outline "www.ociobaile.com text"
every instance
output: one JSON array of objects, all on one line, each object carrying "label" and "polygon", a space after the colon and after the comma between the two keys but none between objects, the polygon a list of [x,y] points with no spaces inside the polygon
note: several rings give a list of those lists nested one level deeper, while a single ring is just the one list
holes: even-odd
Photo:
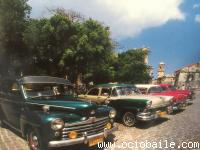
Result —
[{"label": "www.ociobaile.com text", "polygon": [[180,143],[170,142],[167,140],[161,140],[157,142],[154,142],[146,140],[145,141],[141,141],[127,142],[123,142],[119,144],[114,143],[110,142],[108,142],[98,143],[98,148],[111,148],[128,149],[126,148],[133,149],[139,149],[141,148],[150,149],[154,148],[159,149],[178,149],[176,148],[181,149],[199,149],[200,147],[200,142],[196,141],[197,142],[189,142],[191,141],[184,142],[184,141]]}]

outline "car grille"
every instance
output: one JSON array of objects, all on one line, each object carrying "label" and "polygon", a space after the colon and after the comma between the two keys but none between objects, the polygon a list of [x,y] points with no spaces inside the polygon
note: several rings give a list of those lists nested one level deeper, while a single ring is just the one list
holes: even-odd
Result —
[{"label": "car grille", "polygon": [[83,137],[84,132],[85,133],[87,133],[87,135],[92,135],[96,134],[101,133],[104,131],[106,125],[109,121],[109,118],[108,117],[100,118],[94,118],[92,117],[88,119],[88,120],[77,123],[69,124],[65,124],[65,126],[62,131],[62,140],[70,139],[68,137],[69,132],[72,131],[76,131],[78,133],[78,137],[76,138]]}]

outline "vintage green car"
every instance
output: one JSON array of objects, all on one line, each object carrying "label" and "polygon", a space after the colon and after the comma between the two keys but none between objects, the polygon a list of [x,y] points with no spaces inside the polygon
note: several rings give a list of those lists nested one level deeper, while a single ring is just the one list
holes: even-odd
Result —
[{"label": "vintage green car", "polygon": [[101,104],[105,103],[112,107],[116,109],[118,118],[122,119],[123,124],[127,126],[134,126],[137,121],[150,121],[163,116],[167,114],[168,110],[172,109],[171,108],[171,101],[164,99],[163,97],[147,95],[142,95],[139,91],[134,85],[126,84],[102,84],[96,86],[88,91],[85,95],[79,95],[80,98],[91,101]]},{"label": "vintage green car", "polygon": [[114,124],[114,119],[117,112],[112,108],[104,105],[100,106],[93,103],[86,102],[78,99],[74,94],[73,87],[70,82],[64,79],[60,78],[45,76],[28,76],[16,80],[10,79],[6,79],[1,82],[0,89],[0,125],[6,125],[20,132],[27,140],[31,150],[43,150],[51,148],[66,146],[84,143],[89,146],[93,146],[101,142],[110,134],[117,129]]}]

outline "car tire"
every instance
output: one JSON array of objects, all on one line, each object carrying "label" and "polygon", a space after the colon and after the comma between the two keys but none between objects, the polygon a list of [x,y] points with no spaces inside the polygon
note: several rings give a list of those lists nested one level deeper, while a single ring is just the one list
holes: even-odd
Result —
[{"label": "car tire", "polygon": [[136,123],[136,115],[134,113],[130,112],[125,112],[122,117],[122,121],[125,126],[130,127],[134,126]]},{"label": "car tire", "polygon": [[29,129],[26,135],[27,142],[30,149],[31,150],[48,150],[48,149],[42,141],[42,139],[40,135],[38,130],[33,128],[31,129]]}]

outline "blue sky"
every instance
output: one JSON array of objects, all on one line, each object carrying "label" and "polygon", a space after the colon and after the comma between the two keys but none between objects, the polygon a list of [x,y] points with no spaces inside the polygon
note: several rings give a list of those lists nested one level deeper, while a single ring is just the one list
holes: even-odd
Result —
[{"label": "blue sky", "polygon": [[79,12],[87,17],[91,17],[101,22],[105,25],[110,27],[111,31],[111,37],[120,44],[118,51],[123,51],[127,49],[145,47],[143,46],[149,47],[151,52],[149,58],[149,63],[155,68],[154,72],[156,72],[159,62],[163,61],[166,65],[166,73],[172,73],[177,69],[186,65],[198,62],[200,61],[200,0],[125,0],[89,0],[85,1],[81,0],[61,0],[57,1],[49,0],[29,0],[29,3],[32,9],[31,17],[38,18],[46,17],[50,15],[47,9],[53,9],[58,8],[71,9]]},{"label": "blue sky", "polygon": [[193,8],[193,5],[196,4],[197,0],[187,0],[179,7],[185,14],[186,12],[186,17],[184,21],[170,21],[162,26],[151,28],[144,31],[139,35],[134,38],[127,38],[120,41],[120,42],[125,48],[140,47],[143,45],[150,47],[151,52],[149,59],[149,63],[153,65],[155,69],[157,69],[158,63],[162,61],[166,64],[166,73],[172,73],[178,68],[185,66],[185,65],[195,63],[200,61],[200,22],[195,22],[195,15],[200,13],[200,7],[196,8]]}]

